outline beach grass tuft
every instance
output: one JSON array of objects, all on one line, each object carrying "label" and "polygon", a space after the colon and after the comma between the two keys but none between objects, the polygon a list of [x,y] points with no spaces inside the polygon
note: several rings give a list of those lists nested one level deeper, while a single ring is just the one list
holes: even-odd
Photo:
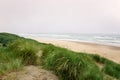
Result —
[{"label": "beach grass tuft", "polygon": [[44,51],[46,51],[43,54],[43,61],[44,59],[43,63],[44,67],[51,70],[55,70],[53,71],[63,80],[103,80],[103,76],[100,70],[96,64],[95,63],[90,57],[85,54],[80,53],[76,53],[63,48],[54,47],[53,45],[48,45],[47,48],[46,46]]},{"label": "beach grass tuft", "polygon": [[89,55],[98,63],[102,64],[103,68],[102,67],[102,71],[110,76],[114,77],[118,79],[120,79],[120,64],[118,64],[112,61],[102,57],[98,56],[100,55],[95,55],[91,54]]}]

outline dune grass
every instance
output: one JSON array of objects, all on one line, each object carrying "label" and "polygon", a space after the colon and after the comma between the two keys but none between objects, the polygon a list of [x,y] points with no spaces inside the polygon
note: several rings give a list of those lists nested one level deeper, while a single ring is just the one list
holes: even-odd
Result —
[{"label": "dune grass", "polygon": [[22,38],[14,34],[4,33],[0,33],[0,43],[2,43],[2,46],[7,46],[7,44],[11,43],[15,40],[20,38]]},{"label": "dune grass", "polygon": [[120,64],[118,64],[105,58],[101,57],[98,55],[92,55],[94,54],[90,55],[96,62],[102,64],[103,66],[102,71],[107,74],[116,78],[120,80]]},{"label": "dune grass", "polygon": [[14,71],[18,71],[17,70],[22,68],[23,67],[22,60],[16,57],[13,52],[9,52],[4,48],[0,48],[0,76],[8,72]]},{"label": "dune grass", "polygon": [[16,57],[20,58],[21,60],[22,58],[22,62],[23,61],[25,65],[35,65],[36,63],[37,55],[36,54],[40,49],[40,47],[39,46],[34,44],[33,42],[25,40],[26,39],[19,39],[21,40],[17,40],[13,43],[9,44],[7,50],[10,51],[14,52],[16,54],[14,55],[18,55]]},{"label": "dune grass", "polygon": [[[64,48],[56,47],[54,45],[41,43],[38,42],[30,39],[26,39],[12,34],[4,33],[0,34],[0,44],[2,44],[0,47],[0,75],[6,74],[9,72],[20,70],[23,67],[27,65],[39,65],[43,66],[43,68],[50,70],[51,70],[58,76],[60,80],[115,80],[120,79],[120,65],[109,60],[105,58],[103,58],[97,55],[88,54],[84,53],[79,53],[68,50]],[[102,69],[99,68],[98,63],[103,64],[103,65]],[[39,52],[43,53],[42,54],[42,56],[38,57]],[[39,60],[41,61],[38,61]]]},{"label": "dune grass", "polygon": [[45,48],[43,55],[43,64],[45,68],[52,70],[59,76],[61,80],[103,80],[103,76],[98,67],[95,63],[90,57],[85,54],[80,53],[76,53],[63,48],[54,47],[53,45],[50,45],[46,47]]}]

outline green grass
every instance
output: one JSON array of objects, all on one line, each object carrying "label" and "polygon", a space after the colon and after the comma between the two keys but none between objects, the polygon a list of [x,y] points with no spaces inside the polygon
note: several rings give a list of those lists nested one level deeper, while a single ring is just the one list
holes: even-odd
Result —
[{"label": "green grass", "polygon": [[14,42],[8,45],[8,46],[7,50],[10,51],[14,52],[16,54],[14,55],[18,55],[15,57],[21,58],[23,61],[25,65],[33,65],[37,64],[36,61],[37,57],[36,53],[40,50],[40,47],[39,46],[34,44],[33,42],[25,40],[26,39],[20,39],[18,40],[17,40]]},{"label": "green grass", "polygon": [[3,46],[7,46],[7,44],[12,42],[17,39],[22,38],[14,34],[6,33],[0,33],[0,44],[1,42]]},{"label": "green grass", "polygon": [[4,48],[0,48],[0,76],[8,72],[14,71],[18,71],[17,70],[22,68],[23,67],[22,60],[21,59],[17,59],[14,54],[15,53],[9,52],[5,49]]},{"label": "green grass", "polygon": [[118,64],[105,58],[101,57],[98,55],[90,55],[96,62],[102,64],[103,66],[102,71],[110,76],[114,77],[120,80],[120,64]]},{"label": "green grass", "polygon": [[[20,37],[16,35],[5,33],[0,33],[0,45],[1,43],[0,50],[0,75],[3,75],[9,73],[7,72],[11,72],[19,70],[23,67],[27,65],[39,65],[46,69],[51,70],[58,76],[60,80],[112,80],[116,79],[120,80],[120,64],[115,63],[105,58],[103,58],[98,55],[89,54],[83,53],[79,53],[68,50],[64,48],[56,47],[50,44],[39,43],[39,42],[29,39],[27,39]],[[101,70],[100,67],[96,64],[102,64],[103,66]],[[37,55],[43,55],[41,56],[37,57],[39,56]]]},{"label": "green grass", "polygon": [[45,51],[43,54],[43,64],[45,68],[52,70],[59,76],[61,80],[103,80],[103,76],[98,67],[95,63],[90,57],[85,54],[80,53],[76,53],[63,48],[53,47],[55,46],[50,45],[46,47],[45,48],[44,52]]}]

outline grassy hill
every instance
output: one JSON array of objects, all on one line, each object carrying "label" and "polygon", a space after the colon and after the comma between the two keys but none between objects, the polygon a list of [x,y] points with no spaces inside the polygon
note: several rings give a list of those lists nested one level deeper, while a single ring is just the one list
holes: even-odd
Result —
[{"label": "grassy hill", "polygon": [[0,77],[2,77],[4,75],[9,73],[10,72],[17,71],[21,70],[24,66],[34,65],[35,66],[42,66],[44,69],[53,71],[59,78],[61,80],[120,80],[120,64],[118,64],[107,59],[99,56],[100,55],[95,55],[79,52],[74,52],[64,48],[53,46],[55,45],[49,44],[40,43],[34,40],[30,39],[23,38],[13,34],[5,33],[0,33]]}]

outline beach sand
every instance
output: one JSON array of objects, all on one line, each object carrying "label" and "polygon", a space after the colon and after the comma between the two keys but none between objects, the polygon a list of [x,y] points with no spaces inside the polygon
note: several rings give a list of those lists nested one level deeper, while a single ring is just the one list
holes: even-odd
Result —
[{"label": "beach sand", "polygon": [[50,43],[56,46],[63,47],[71,50],[77,52],[83,52],[93,54],[97,54],[101,56],[111,60],[115,62],[120,64],[120,47],[107,45],[98,44],[94,43],[84,42],[71,41],[65,40],[54,39],[40,38],[31,38],[33,39],[43,43]]}]

